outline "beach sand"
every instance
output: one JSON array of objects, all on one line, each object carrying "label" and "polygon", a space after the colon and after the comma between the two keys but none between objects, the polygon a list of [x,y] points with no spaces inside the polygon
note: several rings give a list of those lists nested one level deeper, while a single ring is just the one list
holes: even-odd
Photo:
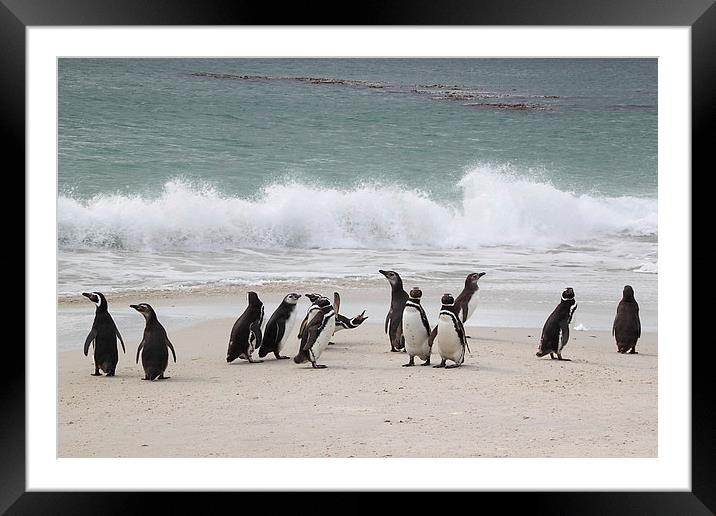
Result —
[{"label": "beach sand", "polygon": [[[166,328],[177,352],[177,363],[170,362],[167,381],[144,382],[141,366],[133,363],[141,334],[124,335],[128,353],[121,354],[116,377],[93,377],[93,358],[83,356],[80,342],[75,350],[58,352],[58,457],[609,457],[657,457],[657,333],[645,333],[639,342],[637,355],[619,355],[609,332],[573,331],[563,354],[571,363],[535,357],[540,329],[490,328],[467,324],[471,351],[462,367],[448,370],[429,367],[400,367],[408,361],[405,353],[391,353],[379,316],[356,329],[339,332],[319,361],[328,368],[314,371],[309,365],[268,358],[261,364],[225,363],[229,332],[235,318],[210,319],[179,329]],[[298,346],[296,335],[303,310],[284,353],[294,355]],[[440,363],[435,346],[432,361]]]}]

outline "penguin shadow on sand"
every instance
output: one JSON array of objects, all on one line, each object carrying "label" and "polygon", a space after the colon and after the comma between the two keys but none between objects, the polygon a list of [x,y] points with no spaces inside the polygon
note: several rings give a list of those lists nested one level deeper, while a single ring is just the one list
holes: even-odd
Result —
[{"label": "penguin shadow on sand", "polygon": [[108,304],[104,295],[99,292],[81,293],[96,305],[95,315],[91,329],[85,340],[83,351],[85,356],[88,356],[89,348],[93,343],[94,347],[93,359],[95,369],[91,376],[101,376],[102,371],[106,377],[114,377],[119,358],[117,344],[117,339],[122,347],[122,351],[126,353],[125,346],[121,335],[113,319],[108,310]]}]

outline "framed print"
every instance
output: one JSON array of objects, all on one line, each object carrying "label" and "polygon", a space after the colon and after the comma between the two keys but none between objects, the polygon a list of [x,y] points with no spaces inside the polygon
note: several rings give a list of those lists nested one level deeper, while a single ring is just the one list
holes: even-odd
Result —
[{"label": "framed print", "polygon": [[624,513],[709,513],[715,507],[704,349],[691,343],[691,162],[697,163],[712,138],[713,37],[716,9],[707,2],[692,2],[675,12],[631,1],[611,10],[553,2],[551,9],[466,6],[387,8],[346,21],[303,16],[309,25],[237,4],[155,9],[156,4],[122,6],[5,2],[2,13],[4,112],[26,179],[26,346],[4,388],[6,458],[2,506],[10,515],[50,510],[63,504],[80,514],[127,491],[248,491],[469,491],[471,496],[503,498],[518,490],[526,507],[600,513],[617,503]]}]

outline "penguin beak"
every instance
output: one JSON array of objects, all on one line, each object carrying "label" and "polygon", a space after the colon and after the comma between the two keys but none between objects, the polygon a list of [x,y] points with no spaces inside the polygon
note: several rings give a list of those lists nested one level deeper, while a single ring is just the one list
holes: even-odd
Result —
[{"label": "penguin beak", "polygon": [[82,296],[86,297],[93,302],[95,302],[95,304],[98,300],[97,296],[91,293],[82,293]]},{"label": "penguin beak", "polygon": [[478,279],[485,275],[487,273],[483,272],[479,272],[481,273],[478,273]]},{"label": "penguin beak", "polygon": [[387,277],[387,271],[383,270],[379,270],[378,272]]},{"label": "penguin beak", "polygon": [[141,311],[139,306],[137,305],[128,305],[132,308],[138,311]]}]

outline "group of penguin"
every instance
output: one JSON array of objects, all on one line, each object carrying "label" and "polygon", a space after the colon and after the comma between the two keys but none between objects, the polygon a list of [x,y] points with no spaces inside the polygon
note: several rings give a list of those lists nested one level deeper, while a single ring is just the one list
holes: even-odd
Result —
[{"label": "group of penguin", "polygon": [[[432,346],[437,338],[440,361],[434,368],[455,368],[464,363],[466,350],[470,352],[464,325],[474,312],[477,304],[478,281],[485,272],[467,274],[463,291],[455,298],[451,293],[443,293],[437,324],[432,330],[421,302],[422,290],[416,286],[406,293],[400,275],[394,271],[379,270],[391,286],[391,304],[384,323],[392,352],[405,352],[410,359],[403,367],[414,366],[416,356],[423,361],[422,366],[430,365]],[[264,306],[255,292],[247,292],[248,306],[232,326],[226,359],[230,363],[238,358],[253,363],[259,362],[271,352],[277,360],[291,358],[281,354],[295,323],[299,294],[291,293],[285,296],[264,327]],[[340,295],[335,291],[333,301],[319,294],[306,294],[311,304],[299,328],[300,349],[293,359],[298,365],[309,361],[318,370],[327,366],[316,363],[337,331],[357,328],[366,320],[365,311],[351,319],[340,314]],[[117,338],[126,354],[123,338],[109,312],[105,296],[100,291],[81,294],[96,304],[95,319],[84,344],[84,355],[88,355],[90,345],[94,344],[94,376],[100,376],[102,371],[108,376],[114,376],[118,359]],[[170,350],[176,363],[176,353],[164,327],[160,324],[153,308],[147,302],[131,306],[143,315],[146,322],[142,340],[137,350],[136,363],[141,358],[146,380],[162,380],[168,364]],[[536,357],[549,356],[563,361],[562,352],[569,339],[569,325],[577,307],[574,290],[568,287],[562,292],[561,299],[544,324]],[[636,344],[641,335],[639,309],[632,286],[626,285],[618,306],[612,330],[619,353],[636,354]],[[257,349],[259,360],[252,358]]]}]

